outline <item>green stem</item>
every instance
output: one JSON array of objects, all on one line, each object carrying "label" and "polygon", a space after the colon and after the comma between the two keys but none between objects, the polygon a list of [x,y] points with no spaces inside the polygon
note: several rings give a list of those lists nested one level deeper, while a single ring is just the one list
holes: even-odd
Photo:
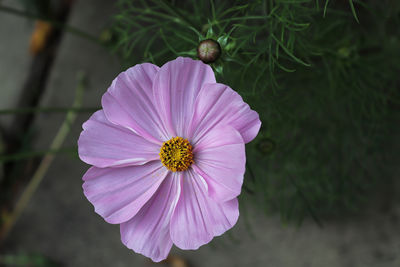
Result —
[{"label": "green stem", "polygon": [[[13,211],[5,222],[0,230],[0,239],[5,239],[12,228],[22,213],[41,182],[43,179],[55,156],[54,154],[47,154],[43,159],[38,167],[29,183],[22,194],[15,207]],[[50,150],[59,150],[68,134],[70,131],[72,123],[74,122],[77,116],[77,113],[73,111],[69,111],[58,132],[52,142],[50,146]],[[77,87],[76,92],[75,98],[72,106],[75,108],[81,107],[83,100],[83,95],[85,87],[85,75],[81,74],[79,78],[79,83]]]},{"label": "green stem", "polygon": [[18,114],[25,113],[63,113],[72,111],[75,112],[79,113],[83,113],[87,112],[88,113],[92,113],[102,108],[100,107],[94,107],[78,108],[74,107],[70,108],[66,107],[24,107],[22,108],[10,109],[6,109],[0,110],[0,115]]},{"label": "green stem", "polygon": [[68,147],[70,148],[51,149],[47,150],[35,151],[31,151],[21,152],[9,155],[0,156],[0,162],[5,162],[21,160],[34,157],[44,156],[48,154],[72,153],[76,153],[77,151],[77,147]]}]

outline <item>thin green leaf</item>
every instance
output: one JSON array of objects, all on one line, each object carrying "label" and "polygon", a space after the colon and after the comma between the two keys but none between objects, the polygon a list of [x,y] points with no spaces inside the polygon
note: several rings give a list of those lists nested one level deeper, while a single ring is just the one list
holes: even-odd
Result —
[{"label": "thin green leaf", "polygon": [[351,9],[352,13],[354,17],[358,24],[359,23],[360,23],[356,13],[355,8],[353,2],[353,0],[349,0],[349,2]]},{"label": "thin green leaf", "polygon": [[323,16],[325,19],[326,14],[329,1],[330,0],[326,0],[324,7]]},{"label": "thin green leaf", "polygon": [[298,58],[299,57],[294,56],[294,54],[287,49],[282,43],[283,42],[280,42],[272,33],[271,37],[279,44],[286,54],[290,56],[292,59],[301,64],[305,66],[309,67],[312,65],[310,64],[305,62]]}]

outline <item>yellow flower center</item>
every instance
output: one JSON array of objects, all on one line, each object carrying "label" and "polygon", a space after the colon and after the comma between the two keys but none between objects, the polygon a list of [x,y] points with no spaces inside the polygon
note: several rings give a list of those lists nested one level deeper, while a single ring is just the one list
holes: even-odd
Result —
[{"label": "yellow flower center", "polygon": [[170,170],[174,172],[179,171],[184,171],[188,169],[190,165],[194,162],[193,158],[192,147],[188,141],[188,140],[181,137],[175,137],[165,142],[164,142],[161,148],[159,153],[162,164]]}]

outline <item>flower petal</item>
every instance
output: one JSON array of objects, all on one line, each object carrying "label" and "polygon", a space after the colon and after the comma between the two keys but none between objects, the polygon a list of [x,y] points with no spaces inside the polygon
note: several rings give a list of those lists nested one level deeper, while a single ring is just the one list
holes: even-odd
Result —
[{"label": "flower petal", "polygon": [[199,93],[202,86],[206,83],[215,83],[215,77],[211,67],[205,64],[200,61],[187,58],[178,57],[178,58],[163,65],[157,74],[153,84],[153,90],[155,102],[160,115],[170,133],[174,136],[179,136],[184,138],[188,138],[187,127],[190,123],[193,113],[193,107],[195,100]]},{"label": "flower petal", "polygon": [[94,206],[96,212],[104,218],[108,222],[113,224],[126,222],[134,216],[153,195],[168,173],[167,169],[162,166],[160,162],[153,161],[142,166],[135,166],[115,168],[100,168],[92,167],[87,171],[83,177],[84,182],[83,187],[85,195]]},{"label": "flower petal", "polygon": [[119,74],[102,98],[102,105],[107,118],[111,122],[130,129],[139,135],[156,144],[161,144],[163,140],[167,140],[168,136],[154,106],[153,94],[152,90],[153,86],[153,81],[159,68],[153,64],[146,63],[136,65]]},{"label": "flower petal", "polygon": [[179,197],[180,193],[179,179],[180,173],[175,173],[169,172],[169,173],[155,194],[141,210],[130,220],[122,224],[120,228],[122,242],[129,248],[148,257],[150,257],[153,261],[158,262],[166,258],[172,246],[172,242],[169,229],[170,219]]},{"label": "flower petal", "polygon": [[229,125],[214,128],[207,132],[199,141],[193,150],[195,163],[192,165],[195,172],[203,177],[208,186],[208,193],[211,198],[218,202],[224,202],[234,198],[240,194],[244,176],[246,159],[244,142],[239,132]]},{"label": "flower petal", "polygon": [[159,159],[159,154],[160,146],[148,141],[129,130],[113,124],[106,119],[103,110],[99,110],[92,115],[83,125],[83,129],[78,141],[78,147],[79,155],[82,161],[100,168],[114,166],[142,165],[150,161]]},{"label": "flower petal", "polygon": [[240,95],[226,85],[216,83],[214,84],[207,84],[203,86],[199,95],[196,100],[195,107],[195,114],[193,117],[192,123],[189,129],[191,129],[190,135],[194,136],[194,143],[212,128],[220,124],[228,124],[238,130],[242,136],[245,143],[249,142],[255,138],[260,128],[261,124],[258,113],[250,109],[250,107],[245,103]]},{"label": "flower petal", "polygon": [[206,187],[199,176],[189,169],[181,179],[181,194],[172,217],[170,227],[172,242],[181,249],[196,249],[205,244],[211,241],[214,236],[220,235],[232,227],[237,221],[239,215],[238,202],[236,198],[223,203],[218,203],[207,196]]}]

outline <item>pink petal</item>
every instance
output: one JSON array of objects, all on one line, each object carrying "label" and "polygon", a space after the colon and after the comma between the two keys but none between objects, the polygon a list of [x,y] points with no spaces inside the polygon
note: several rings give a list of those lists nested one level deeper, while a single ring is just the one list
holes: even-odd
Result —
[{"label": "pink petal", "polygon": [[153,86],[153,90],[155,102],[160,115],[170,133],[174,136],[179,136],[184,138],[188,138],[187,127],[192,119],[194,102],[199,93],[202,86],[206,83],[215,83],[215,78],[211,67],[199,61],[180,57],[175,60],[169,62],[162,66],[155,78]]},{"label": "pink petal", "polygon": [[226,85],[215,83],[217,84],[207,84],[203,86],[195,104],[195,113],[190,128],[191,130],[190,135],[194,136],[194,142],[197,142],[198,139],[213,127],[220,124],[228,124],[238,130],[242,136],[245,143],[249,142],[256,137],[261,125],[258,113],[250,109],[250,107],[245,103],[240,95]]},{"label": "pink petal", "polygon": [[169,136],[165,130],[162,122],[154,106],[153,93],[153,81],[159,68],[152,64],[147,63],[136,65],[119,74],[102,98],[102,105],[105,113],[108,120],[114,123],[132,130],[139,135],[154,143],[159,144],[168,139]]},{"label": "pink petal", "polygon": [[181,179],[181,194],[172,217],[170,227],[172,242],[181,249],[196,249],[205,244],[211,241],[213,237],[223,234],[224,232],[233,227],[239,217],[238,202],[236,198],[223,203],[218,203],[207,196],[206,187],[199,176],[189,169]]},{"label": "pink petal", "polygon": [[160,162],[153,161],[142,166],[135,166],[115,168],[100,168],[92,167],[87,171],[83,177],[84,182],[83,187],[85,196],[94,206],[96,212],[104,218],[107,222],[115,224],[125,222],[132,218],[154,194],[161,183],[168,173],[167,169],[162,166]]},{"label": "pink petal", "polygon": [[166,258],[172,246],[172,242],[169,229],[170,219],[177,202],[180,194],[179,177],[182,174],[178,172],[174,173],[170,172],[157,191],[144,207],[139,211],[137,215],[127,222],[123,223],[120,228],[122,242],[129,248],[148,257],[150,257],[153,261],[158,262]]},{"label": "pink petal", "polygon": [[83,129],[78,141],[78,147],[79,155],[82,161],[100,168],[104,167],[115,166],[140,165],[150,161],[159,159],[159,154],[160,146],[150,142],[141,137],[129,130],[113,124],[106,119],[103,110],[99,110],[92,115],[83,125]]},{"label": "pink petal", "polygon": [[224,202],[234,198],[240,194],[244,176],[246,159],[245,152],[245,146],[240,133],[230,126],[225,126],[213,128],[204,135],[199,141],[194,148],[194,160],[196,162],[192,165],[195,172],[203,177],[208,186],[208,193],[211,198],[218,202]]}]

